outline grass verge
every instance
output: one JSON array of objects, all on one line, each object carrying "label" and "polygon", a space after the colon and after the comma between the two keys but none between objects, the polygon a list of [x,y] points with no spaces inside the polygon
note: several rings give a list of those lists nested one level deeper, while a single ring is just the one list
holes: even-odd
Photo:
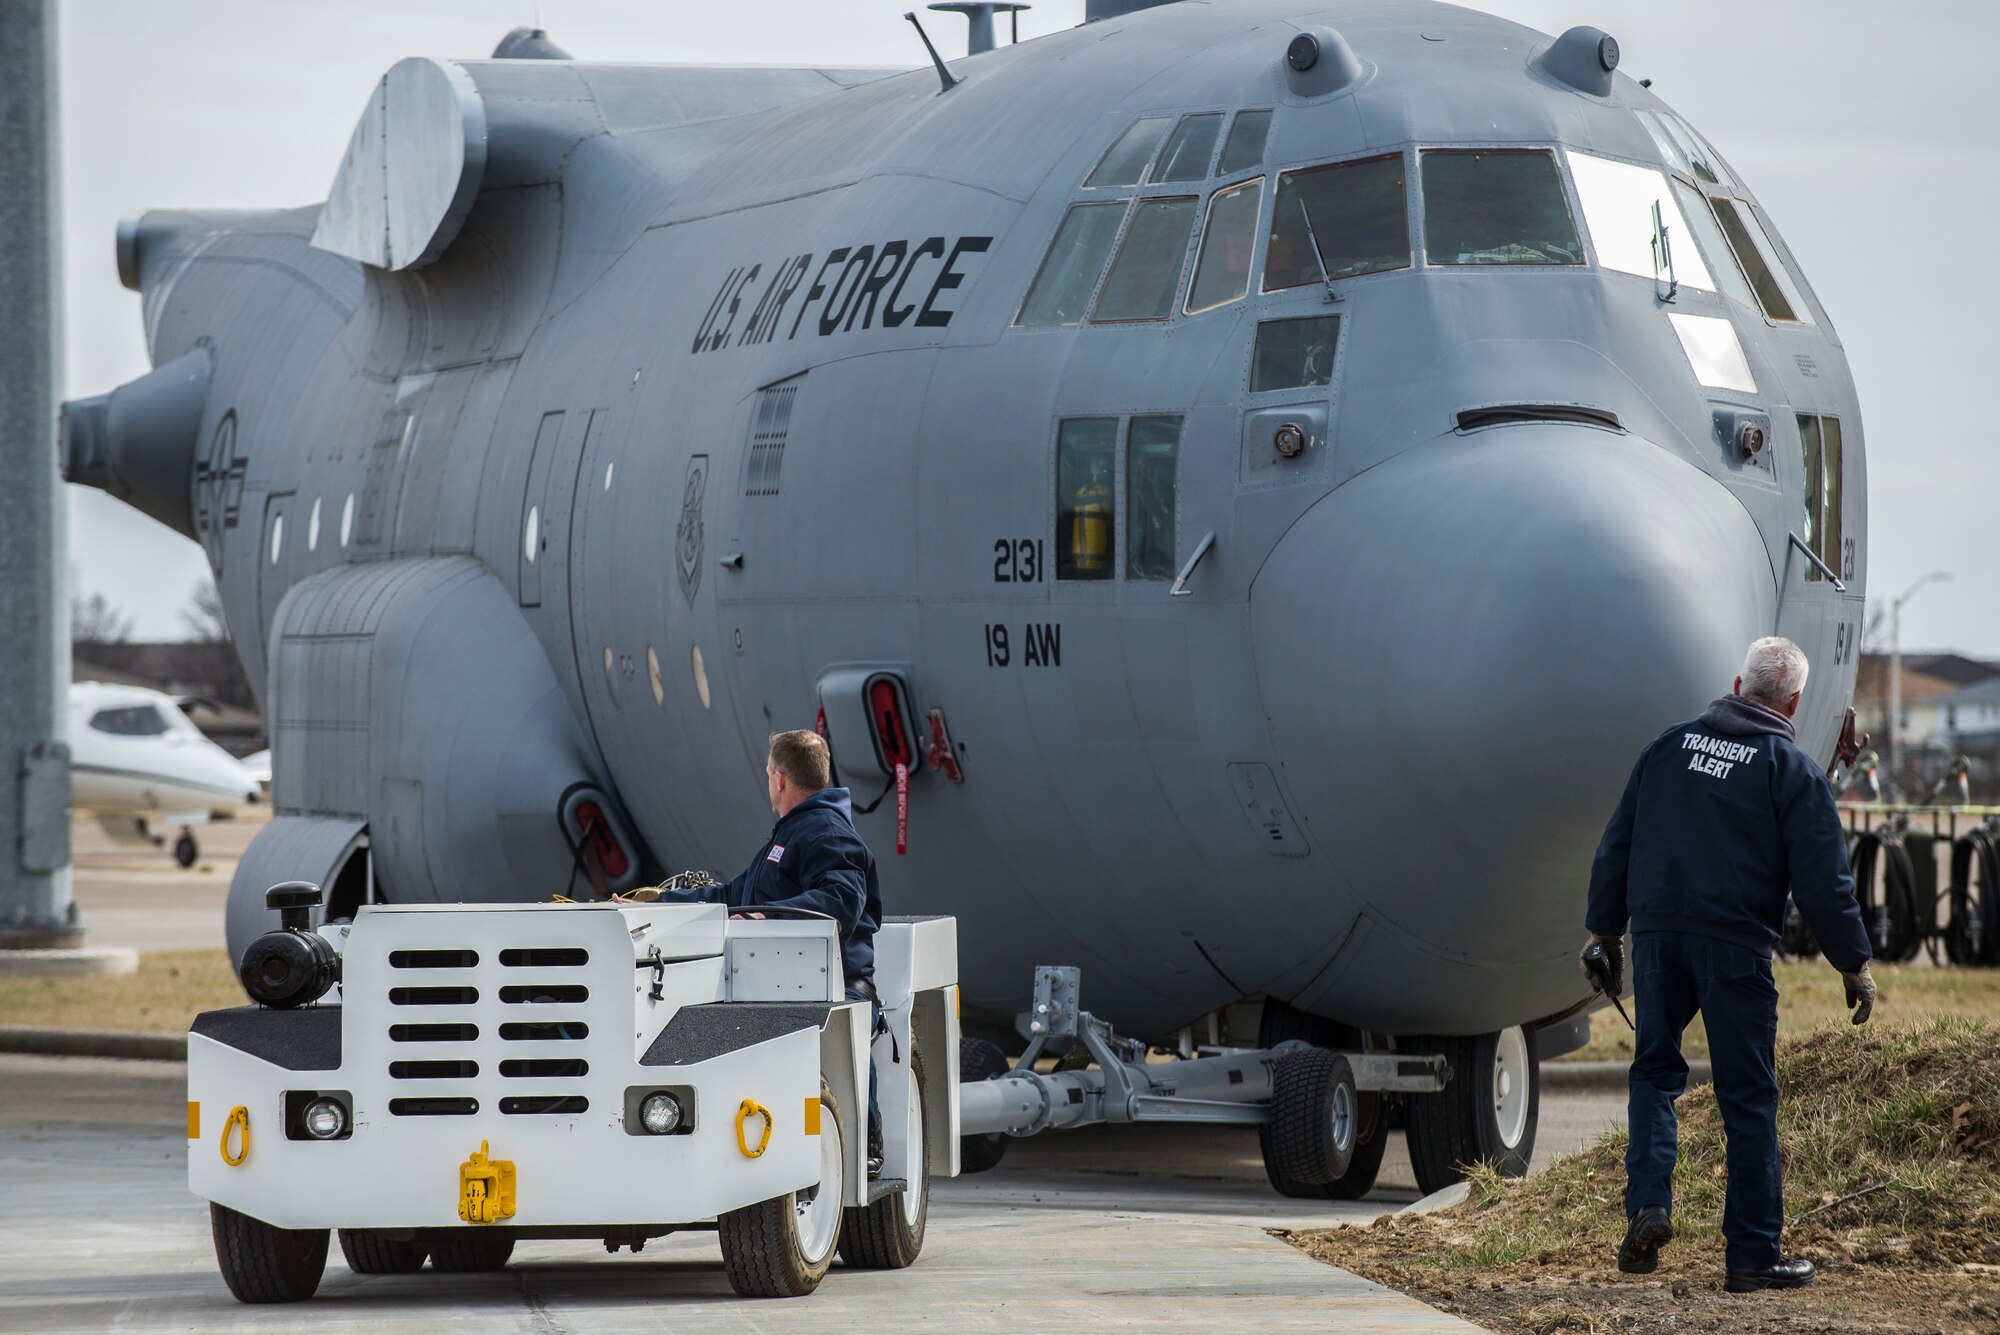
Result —
[{"label": "grass verge", "polygon": [[[1870,968],[1881,992],[1876,1007],[1877,1024],[1886,1019],[1903,1024],[1947,1015],[2000,1023],[2000,970],[1877,964]],[[1799,1035],[1821,1026],[1846,1021],[1841,976],[1823,961],[1775,961],[1772,967],[1779,994],[1779,1037]],[[1591,1042],[1584,1048],[1559,1060],[1610,1060],[1629,1062],[1634,1053],[1633,1034],[1609,1007],[1593,1015]],[[1708,1045],[1701,1018],[1697,1017],[1684,1036],[1683,1051],[1688,1058],[1708,1057]]]},{"label": "grass verge", "polygon": [[1467,1203],[1423,1218],[1388,1216],[1369,1226],[1296,1234],[1290,1240],[1313,1255],[1508,1332],[1847,1330],[2000,1331],[2000,1024],[1954,1017],[1865,1030],[1829,1026],[1780,1041],[1780,1143],[1786,1167],[1787,1248],[1819,1262],[1823,1281],[1809,1290],[1748,1298],[1720,1293],[1723,1250],[1719,1227],[1726,1183],[1726,1145],[1712,1092],[1698,1088],[1680,1101],[1680,1157],[1674,1175],[1676,1236],[1653,1277],[1619,1276],[1612,1260],[1623,1231],[1623,1130],[1523,1181],[1475,1171]]},{"label": "grass verge", "polygon": [[242,1005],[246,1002],[225,949],[142,953],[136,974],[114,977],[47,979],[0,979],[0,1024],[184,1033],[200,1011]]}]

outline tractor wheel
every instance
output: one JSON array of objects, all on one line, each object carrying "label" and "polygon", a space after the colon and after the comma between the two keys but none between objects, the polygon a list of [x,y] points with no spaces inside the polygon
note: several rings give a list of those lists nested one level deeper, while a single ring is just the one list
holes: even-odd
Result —
[{"label": "tractor wheel", "polygon": [[915,1128],[901,1162],[884,1165],[884,1175],[902,1177],[905,1189],[866,1206],[847,1208],[839,1247],[841,1259],[849,1266],[866,1269],[901,1269],[913,1264],[922,1250],[927,1221],[931,1163],[923,1060],[913,1036],[909,1069],[906,1124]]},{"label": "tractor wheel", "polygon": [[727,1275],[735,1291],[743,1297],[797,1297],[812,1294],[824,1277],[838,1248],[844,1211],[841,1200],[846,1163],[844,1130],[833,1094],[823,1079],[821,1085],[820,1179],[817,1185],[724,1213],[718,1219],[718,1234]]},{"label": "tractor wheel", "polygon": [[363,1229],[340,1229],[338,1233],[340,1247],[350,1269],[358,1274],[406,1274],[421,1270],[427,1255],[427,1248],[417,1240],[396,1240],[377,1230]]},{"label": "tractor wheel", "polygon": [[243,1303],[298,1302],[313,1296],[324,1272],[329,1240],[327,1229],[294,1230],[277,1227],[218,1204],[211,1203],[212,1234],[221,1274],[233,1295]]}]

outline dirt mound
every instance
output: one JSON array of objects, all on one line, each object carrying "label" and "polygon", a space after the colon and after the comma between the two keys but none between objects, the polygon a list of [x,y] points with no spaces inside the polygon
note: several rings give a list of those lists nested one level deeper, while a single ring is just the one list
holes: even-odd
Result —
[{"label": "dirt mound", "polygon": [[1822,1280],[1806,1292],[1745,1297],[1723,1294],[1720,1224],[1726,1175],[1724,1130],[1711,1091],[1697,1087],[1679,1102],[1680,1158],[1675,1171],[1675,1240],[1652,1277],[1621,1276],[1613,1261],[1623,1230],[1624,1132],[1616,1132],[1524,1181],[1479,1172],[1465,1205],[1436,1214],[1292,1236],[1309,1253],[1504,1331],[1648,1332],[1800,1330],[2000,1331],[2000,1025],[1943,1018],[1910,1027],[1828,1027],[1782,1042],[1776,1055],[1781,1093],[1779,1128],[1786,1173],[1787,1249],[1820,1263]]}]

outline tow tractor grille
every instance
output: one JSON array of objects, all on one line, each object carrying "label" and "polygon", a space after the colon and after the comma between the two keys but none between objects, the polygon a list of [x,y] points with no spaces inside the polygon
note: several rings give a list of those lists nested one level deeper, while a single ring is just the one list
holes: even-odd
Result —
[{"label": "tow tractor grille", "polygon": [[[577,1083],[588,1076],[590,1063],[584,1056],[551,1055],[528,1044],[562,1043],[575,1053],[587,1052],[590,950],[573,945],[545,945],[471,949],[434,942],[388,952],[388,976],[376,975],[388,1003],[410,1019],[388,1027],[394,1043],[454,1045],[429,1052],[405,1050],[386,1063],[389,1078],[400,1085],[387,1107],[397,1117],[472,1116],[484,1109],[511,1116],[561,1116],[587,1113],[590,1104]],[[492,1010],[467,1011],[496,1001],[521,1018],[495,1024]],[[481,1024],[456,1022],[454,1016],[481,1015]]]}]

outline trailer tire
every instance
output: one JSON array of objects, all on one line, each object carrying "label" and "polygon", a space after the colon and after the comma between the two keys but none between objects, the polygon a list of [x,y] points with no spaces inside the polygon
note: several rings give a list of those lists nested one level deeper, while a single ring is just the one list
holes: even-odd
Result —
[{"label": "trailer tire", "polygon": [[1274,1069],[1268,1121],[1259,1129],[1259,1140],[1268,1179],[1282,1195],[1319,1195],[1314,1189],[1328,1187],[1349,1171],[1361,1132],[1360,1098],[1347,1058],[1322,1048],[1306,1048],[1283,1055]]},{"label": "trailer tire", "polygon": [[1399,1049],[1417,1053],[1442,1053],[1455,1074],[1444,1090],[1433,1094],[1411,1094],[1403,1097],[1409,1154],[1419,1189],[1427,1195],[1463,1180],[1466,1165],[1483,1162],[1507,1177],[1524,1176],[1533,1153],[1539,1112],[1540,1075],[1532,1034],[1519,1026],[1501,1032],[1474,1036],[1421,1038],[1399,1042]]},{"label": "trailer tire", "polygon": [[414,1240],[404,1241],[391,1238],[376,1229],[340,1229],[338,1235],[340,1248],[350,1270],[360,1274],[407,1274],[421,1270],[429,1251],[422,1242]]},{"label": "trailer tire", "polygon": [[[960,1078],[962,1083],[989,1080],[1005,1074],[1011,1066],[1000,1046],[988,1040],[967,1035],[961,1039]],[[960,1168],[962,1175],[984,1172],[997,1166],[1004,1156],[1009,1138],[1003,1133],[963,1136],[960,1143]]]},{"label": "trailer tire", "polygon": [[505,1267],[510,1259],[515,1245],[514,1238],[483,1233],[468,1233],[448,1232],[433,1237],[428,1246],[432,1267],[435,1271],[449,1273],[472,1273],[496,1271]]},{"label": "trailer tire", "polygon": [[325,1229],[294,1230],[276,1227],[222,1205],[211,1202],[211,1229],[220,1272],[231,1293],[243,1303],[298,1302],[313,1296],[323,1275],[330,1233]]},{"label": "trailer tire", "polygon": [[910,1162],[902,1164],[905,1191],[888,1196],[869,1205],[846,1208],[838,1254],[847,1266],[865,1269],[903,1269],[914,1263],[922,1249],[927,1224],[931,1163],[927,1092],[924,1081],[925,1069],[922,1054],[912,1036],[909,1084],[919,1149],[915,1176],[910,1175]]},{"label": "trailer tire", "polygon": [[[799,1192],[791,1192],[721,1214],[716,1224],[727,1277],[739,1296],[761,1298],[806,1296],[819,1287],[839,1247],[843,1210],[839,1203],[847,1165],[845,1132],[833,1092],[822,1077],[820,1093],[822,1177],[812,1196],[801,1202]],[[825,1204],[818,1195],[831,1190],[831,1235],[808,1243],[801,1236],[802,1229],[821,1226]]]}]

